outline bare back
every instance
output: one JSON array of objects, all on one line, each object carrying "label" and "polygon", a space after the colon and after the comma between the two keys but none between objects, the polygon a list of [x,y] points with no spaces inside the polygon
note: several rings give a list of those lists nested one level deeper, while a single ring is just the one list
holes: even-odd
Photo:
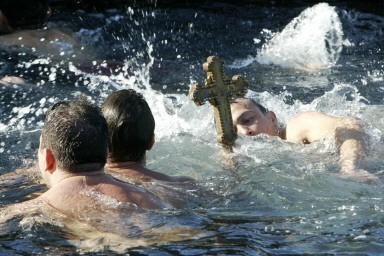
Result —
[{"label": "bare back", "polygon": [[118,181],[109,175],[103,174],[104,175],[86,176],[75,176],[67,178],[61,181],[42,195],[39,197],[55,208],[62,212],[67,214],[84,213],[88,212],[94,209],[102,209],[106,207],[117,208],[123,207],[128,208],[162,209],[170,207],[154,195],[139,187]]}]

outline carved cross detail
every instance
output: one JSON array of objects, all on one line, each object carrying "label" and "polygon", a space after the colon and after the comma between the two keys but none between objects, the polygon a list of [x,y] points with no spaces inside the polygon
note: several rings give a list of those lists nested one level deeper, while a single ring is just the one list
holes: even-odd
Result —
[{"label": "carved cross detail", "polygon": [[197,83],[192,84],[189,93],[189,97],[194,101],[196,105],[203,105],[207,100],[214,107],[214,116],[217,134],[217,138],[218,142],[228,147],[232,146],[237,138],[237,135],[233,125],[230,106],[231,101],[234,96],[239,97],[244,97],[248,86],[248,84],[241,76],[233,76],[232,79],[228,79],[224,74],[223,69],[223,61],[217,57],[211,55],[203,65],[203,70],[207,72],[207,77],[205,80],[205,85],[201,86]]}]

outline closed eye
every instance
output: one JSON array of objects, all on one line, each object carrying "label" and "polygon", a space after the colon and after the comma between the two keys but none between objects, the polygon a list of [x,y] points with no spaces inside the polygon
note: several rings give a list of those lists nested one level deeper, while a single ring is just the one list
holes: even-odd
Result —
[{"label": "closed eye", "polygon": [[247,112],[243,114],[239,119],[238,123],[241,125],[250,125],[254,122],[256,121],[256,117],[254,113],[250,112]]},{"label": "closed eye", "polygon": [[241,124],[243,125],[247,125],[251,124],[254,119],[255,118],[249,118],[241,120]]}]

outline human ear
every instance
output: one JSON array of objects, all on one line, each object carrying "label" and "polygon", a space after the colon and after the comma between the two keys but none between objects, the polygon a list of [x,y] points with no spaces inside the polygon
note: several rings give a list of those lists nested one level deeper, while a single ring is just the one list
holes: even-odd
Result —
[{"label": "human ear", "polygon": [[155,142],[155,134],[153,134],[148,144],[147,149],[147,150],[151,150]]},{"label": "human ear", "polygon": [[271,121],[275,127],[278,127],[278,121],[276,116],[274,112],[272,111],[268,111],[267,114],[268,117]]},{"label": "human ear", "polygon": [[50,149],[45,148],[40,150],[42,150],[42,159],[43,169],[44,171],[48,171],[52,173],[54,171],[55,167],[55,159]]}]

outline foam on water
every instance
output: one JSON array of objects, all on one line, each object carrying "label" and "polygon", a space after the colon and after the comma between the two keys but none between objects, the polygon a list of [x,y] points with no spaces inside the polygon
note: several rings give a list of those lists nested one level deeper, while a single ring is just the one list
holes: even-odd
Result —
[{"label": "foam on water", "polygon": [[[272,38],[260,49],[256,58],[260,64],[272,64],[284,67],[310,71],[316,71],[328,68],[336,64],[342,49],[342,35],[343,37],[342,25],[334,8],[325,3],[321,3],[303,11],[299,16],[294,19],[280,32],[270,34]],[[263,31],[268,34],[270,31]]]},{"label": "foam on water", "polygon": [[287,98],[293,97],[291,92],[284,91],[278,95],[276,95],[266,91],[260,93],[249,90],[246,96],[253,98],[270,110],[274,111],[281,122],[285,123],[296,114],[300,112],[313,110],[331,114],[331,115],[348,116],[353,116],[364,119],[362,112],[366,107],[367,100],[363,97],[355,86],[343,83],[335,83],[333,89],[326,92],[321,96],[308,103],[304,103],[298,100],[294,100],[291,105],[286,103]]},{"label": "foam on water", "polygon": [[[240,138],[237,142],[237,146],[234,151],[240,158],[244,157],[243,162],[248,160],[249,166],[246,168],[252,169],[251,173],[256,169],[266,169],[265,172],[269,174],[271,166],[267,163],[273,163],[273,168],[288,175],[305,175],[317,173],[338,173],[339,169],[337,163],[338,159],[336,154],[337,148],[332,141],[325,141],[304,146],[300,145],[283,142],[280,139],[261,136],[254,138]],[[284,126],[293,117],[300,112],[314,110],[338,116],[352,116],[360,119],[365,122],[367,131],[370,135],[371,139],[371,149],[369,153],[370,161],[380,156],[382,152],[381,146],[382,130],[383,125],[381,121],[376,118],[375,110],[381,109],[380,106],[367,106],[367,101],[353,85],[342,83],[336,83],[333,89],[325,93],[311,102],[306,103],[296,100],[291,104],[286,104],[286,98],[291,97],[291,93],[285,91],[278,96],[268,92],[259,92],[249,91],[247,96],[254,99],[275,113],[280,123]],[[376,170],[381,164],[375,159],[372,163],[367,162],[367,166],[368,170]],[[323,180],[328,179],[325,175],[318,177]],[[321,156],[322,162],[315,160]],[[335,180],[334,182],[338,182],[336,176],[334,176]],[[265,151],[266,147],[271,150]]]},{"label": "foam on water", "polygon": [[[20,88],[26,99],[19,102],[14,93],[10,92],[10,110],[6,104],[2,109],[7,115],[0,125],[0,130],[3,136],[0,142],[0,152],[6,151],[13,169],[17,157],[37,148],[38,136],[28,137],[28,130],[41,127],[41,118],[47,107],[59,100],[70,99],[80,94],[87,94],[99,106],[111,91],[128,88],[132,88],[143,94],[152,109],[156,122],[156,145],[148,154],[148,167],[169,174],[188,175],[197,179],[201,185],[213,194],[212,198],[205,194],[197,195],[196,200],[202,201],[204,215],[195,214],[194,211],[144,214],[138,213],[121,216],[109,213],[105,216],[92,215],[87,221],[96,223],[102,230],[96,230],[82,226],[70,219],[73,229],[81,233],[63,230],[61,220],[56,222],[48,218],[39,224],[27,217],[21,224],[22,229],[15,238],[12,232],[5,244],[14,251],[22,250],[26,253],[46,252],[43,247],[52,248],[58,245],[58,254],[71,250],[62,246],[66,239],[78,248],[72,251],[106,251],[108,246],[123,246],[122,250],[134,246],[146,246],[137,250],[139,254],[144,252],[193,254],[219,252],[237,254],[247,240],[248,254],[258,250],[272,254],[287,253],[342,253],[366,244],[382,244],[381,220],[383,211],[382,186],[372,186],[338,178],[337,156],[331,144],[314,143],[309,145],[291,144],[276,138],[262,136],[238,139],[234,156],[240,159],[238,168],[231,173],[221,166],[211,108],[208,104],[198,107],[183,93],[166,93],[152,84],[150,78],[155,59],[153,51],[156,44],[147,34],[141,20],[135,20],[136,26],[142,29],[141,42],[145,47],[145,51],[137,50],[134,56],[128,56],[121,70],[110,75],[87,73],[71,63],[67,72],[78,76],[75,87],[65,92],[56,80],[62,71],[59,66],[45,70],[44,65],[52,64],[49,59],[41,58],[24,62],[25,68],[41,65],[40,75],[47,77],[30,91]],[[279,74],[270,76],[270,80],[287,79],[280,72],[291,72],[291,68],[314,70],[329,68],[337,62],[342,33],[340,23],[334,9],[326,4],[320,4],[306,10],[263,46],[256,57],[251,56],[233,63],[232,68],[250,67],[253,62],[282,66],[290,69],[273,69]],[[338,115],[347,115],[359,117],[371,126],[370,132],[374,138],[373,162],[368,169],[382,178],[383,162],[382,133],[384,122],[380,115],[383,106],[373,105],[361,95],[355,84],[336,79],[331,74],[323,71],[310,76],[313,80],[305,85],[301,79],[304,72],[294,71],[297,90],[309,85],[327,84],[327,90],[315,99],[302,102],[292,92],[250,91],[248,95],[254,98],[271,110],[275,111],[280,122],[285,123],[297,113],[306,110],[316,110]],[[380,83],[383,78],[383,70],[377,66],[358,78],[361,83],[369,85],[373,82]],[[100,30],[81,31],[81,36],[100,41]],[[101,197],[91,191],[89,195],[109,204],[113,208],[119,208],[118,202]],[[194,240],[209,235],[211,231],[219,233],[210,239]],[[212,225],[206,227],[205,215],[215,220]],[[23,148],[18,151],[9,145],[21,143]],[[108,65],[102,60],[94,60],[95,66]],[[130,42],[120,41],[124,48],[130,49]],[[13,219],[12,226],[19,227],[19,219]],[[119,21],[121,17],[115,16],[107,22]],[[182,65],[191,67],[195,65],[186,61]],[[108,235],[116,234],[121,236],[108,239]],[[27,149],[27,141],[36,143]],[[23,134],[8,134],[16,130]],[[0,233],[7,234],[5,229],[0,228]],[[189,242],[177,243],[182,238]],[[357,42],[352,38],[351,48]],[[88,233],[82,237],[81,231]],[[7,188],[11,193],[13,188]]]},{"label": "foam on water", "polygon": [[[166,139],[180,133],[187,133],[197,137],[214,136],[213,112],[208,105],[207,106],[197,107],[185,94],[164,94],[153,88],[150,83],[150,71],[154,62],[154,57],[152,56],[153,48],[152,44],[144,38],[141,39],[147,44],[147,51],[146,53],[148,61],[144,64],[134,59],[126,60],[120,72],[109,76],[94,74],[89,74],[80,70],[70,63],[70,70],[77,75],[82,75],[88,90],[94,93],[101,92],[101,98],[97,100],[97,104],[101,105],[104,98],[108,96],[111,90],[133,89],[142,94],[147,101],[151,109],[155,119],[156,125],[156,139]],[[204,116],[203,120],[200,116]]]}]

